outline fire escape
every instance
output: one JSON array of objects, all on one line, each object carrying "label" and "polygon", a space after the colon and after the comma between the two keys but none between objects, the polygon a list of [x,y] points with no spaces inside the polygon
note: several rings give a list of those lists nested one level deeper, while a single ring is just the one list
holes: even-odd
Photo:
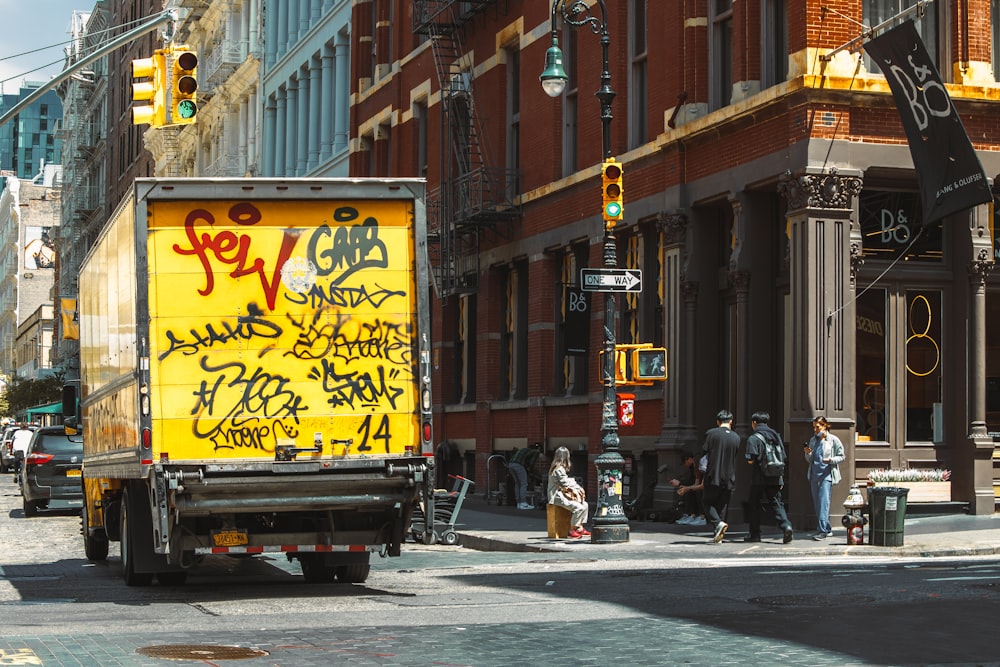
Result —
[{"label": "fire escape", "polygon": [[428,243],[436,290],[440,298],[478,291],[480,245],[485,239],[509,237],[512,222],[522,215],[515,198],[518,190],[517,171],[492,163],[486,132],[474,101],[472,64],[464,52],[463,39],[476,17],[490,9],[500,12],[507,4],[506,0],[413,0],[413,32],[428,37],[431,45],[441,97],[441,134],[440,177],[437,186],[427,193]]}]

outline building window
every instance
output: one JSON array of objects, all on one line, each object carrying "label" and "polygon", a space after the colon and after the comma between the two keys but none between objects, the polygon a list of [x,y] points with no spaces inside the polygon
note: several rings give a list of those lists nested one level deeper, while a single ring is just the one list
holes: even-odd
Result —
[{"label": "building window", "polygon": [[[948,3],[941,3],[942,7],[931,6],[925,10],[922,16],[917,13],[912,13],[907,17],[914,20],[916,29],[924,44],[931,61],[936,63],[942,80],[946,82],[951,79],[951,70],[950,63],[938,59],[942,50],[939,48],[938,29],[938,19],[935,11],[947,10]],[[915,0],[865,0],[863,7],[863,22],[866,26],[874,27],[896,16],[902,11],[917,4]],[[868,72],[878,73],[882,72],[867,54],[864,57],[864,63]]]},{"label": "building window", "polygon": [[505,292],[503,303],[503,329],[501,334],[500,367],[500,397],[510,399],[523,399],[527,398],[527,276],[527,263],[522,261],[507,269]]},{"label": "building window", "polygon": [[994,81],[1000,81],[1000,0],[991,0],[990,4],[991,18],[991,56]]},{"label": "building window", "polygon": [[576,38],[574,30],[565,26],[562,32],[562,40],[564,59],[564,68],[567,73],[568,81],[563,98],[562,164],[561,176],[566,177],[576,172],[578,165],[578,145],[577,141],[578,119],[578,71],[575,52]]},{"label": "building window", "polygon": [[886,289],[870,289],[858,295],[856,303],[856,362],[858,426],[859,442],[939,443],[943,440],[942,422],[943,408],[941,387],[943,350],[942,329],[942,296],[940,291],[928,289],[904,289],[897,285]]},{"label": "building window", "polygon": [[908,192],[865,190],[860,197],[860,221],[865,259],[882,259],[891,260],[902,258],[908,261],[941,262],[943,258],[942,233],[942,223],[939,221],[925,227],[922,222],[922,209],[918,192]]},{"label": "building window", "polygon": [[[506,153],[507,169],[517,171],[520,165],[520,130],[519,126],[520,118],[520,51],[516,48],[507,49],[507,122]],[[512,198],[520,191],[516,176],[508,185],[513,190],[506,193],[508,197]]]},{"label": "building window", "polygon": [[458,389],[458,403],[474,403],[476,399],[476,319],[477,301],[475,295],[463,295],[457,301],[456,329],[455,380],[455,385]]},{"label": "building window", "polygon": [[887,438],[886,429],[887,412],[891,407],[886,400],[886,367],[888,339],[886,333],[886,291],[881,289],[870,289],[859,294],[856,301],[856,381],[858,421],[857,430],[859,441],[885,442]]},{"label": "building window", "polygon": [[561,260],[561,299],[558,316],[559,328],[556,344],[557,392],[567,395],[583,395],[587,393],[587,379],[591,324],[590,293],[583,291],[579,279],[580,268],[586,264],[589,247],[586,242],[570,247]]},{"label": "building window", "polygon": [[733,11],[732,6],[733,0],[713,0],[713,12],[710,50],[711,54],[711,69],[712,85],[710,91],[710,106],[713,110],[727,106],[730,102],[732,91],[732,29]]},{"label": "building window", "polygon": [[628,85],[629,107],[628,144],[630,148],[635,148],[643,144],[647,140],[648,122],[647,41],[646,0],[631,0],[630,5],[631,18],[630,43],[630,73]]},{"label": "building window", "polygon": [[413,115],[416,127],[414,137],[416,146],[414,152],[416,157],[415,174],[419,177],[427,178],[428,169],[428,110],[426,100],[422,100],[414,104]]},{"label": "building window", "polygon": [[787,0],[764,0],[762,4],[762,39],[760,44],[764,45],[761,51],[762,88],[771,87],[787,80],[789,51],[787,9]]},{"label": "building window", "polygon": [[662,346],[664,341],[663,316],[662,259],[663,255],[662,234],[652,225],[640,227],[626,239],[625,256],[623,268],[638,269],[642,272],[642,292],[626,292],[621,300],[621,338],[623,343],[651,343],[656,346]]}]

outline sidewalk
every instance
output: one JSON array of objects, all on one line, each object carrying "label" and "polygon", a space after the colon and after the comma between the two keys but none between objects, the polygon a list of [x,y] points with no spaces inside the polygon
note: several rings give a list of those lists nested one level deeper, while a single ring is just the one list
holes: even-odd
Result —
[{"label": "sidewalk", "polygon": [[593,544],[589,538],[557,540],[547,538],[545,509],[521,510],[507,506],[487,505],[480,494],[468,497],[460,511],[456,528],[461,546],[478,551],[623,553],[691,557],[824,555],[934,557],[1000,554],[1000,515],[972,516],[961,514],[920,514],[920,507],[908,506],[903,532],[903,545],[888,547],[868,544],[871,538],[870,525],[865,527],[865,545],[847,545],[846,528],[839,524],[841,513],[831,517],[835,535],[824,541],[811,540],[812,531],[796,531],[793,542],[783,545],[781,532],[772,526],[764,526],[761,543],[745,543],[746,524],[730,525],[723,543],[715,544],[708,526],[685,526],[662,522],[629,521],[629,542],[610,544]]}]

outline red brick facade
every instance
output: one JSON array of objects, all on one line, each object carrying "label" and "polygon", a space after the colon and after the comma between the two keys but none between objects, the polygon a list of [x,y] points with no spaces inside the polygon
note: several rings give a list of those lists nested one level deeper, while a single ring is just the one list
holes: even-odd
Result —
[{"label": "red brick facade", "polygon": [[[834,418],[844,443],[855,442],[857,419],[852,338],[848,335],[840,370],[849,377],[831,390],[840,400],[814,384],[810,372],[785,354],[804,315],[796,298],[795,254],[800,250],[780,183],[790,175],[831,171],[859,175],[865,188],[914,191],[916,179],[897,110],[882,76],[866,74],[858,53],[827,54],[858,38],[867,0],[801,0],[732,2],[732,16],[715,15],[717,3],[704,0],[621,2],[590,3],[596,17],[606,5],[611,83],[614,92],[611,151],[624,164],[625,222],[617,228],[618,266],[624,266],[626,239],[646,229],[657,233],[661,284],[645,284],[652,265],[644,265],[644,290],[659,290],[660,296],[642,302],[640,319],[660,319],[641,333],[660,335],[671,353],[668,382],[637,389],[636,427],[620,430],[622,452],[636,456],[631,496],[649,479],[657,462],[673,464],[680,447],[696,447],[719,406],[736,412],[736,430],[747,430],[750,411],[766,407],[779,431],[797,439],[814,412]],[[442,86],[432,44],[412,31],[413,13],[429,8],[485,5],[482,11],[458,19],[457,41],[474,74],[472,103],[496,167],[517,167],[519,219],[479,232],[479,271],[474,296],[439,295],[433,315],[437,441],[454,440],[475,465],[464,472],[484,481],[488,456],[532,443],[585,449],[591,461],[601,450],[602,397],[596,353],[603,339],[603,297],[592,294],[587,391],[574,395],[561,379],[566,359],[561,351],[561,262],[571,245],[589,242],[588,267],[602,266],[599,177],[602,129],[597,91],[601,72],[600,36],[583,27],[559,30],[576,92],[575,133],[569,114],[570,97],[549,99],[537,83],[550,43],[550,3],[530,0],[488,3],[355,2],[352,41],[352,175],[423,176],[417,157],[426,152],[428,191],[434,192],[448,176],[449,127],[442,127]],[[996,107],[1000,86],[982,76],[992,61],[990,2],[973,0],[932,8],[951,54],[938,67],[989,177],[1000,171],[1000,130]],[[873,467],[940,465],[956,469],[955,498],[985,509],[993,468],[965,450],[971,421],[960,390],[952,405],[942,398],[947,444],[915,447],[900,440],[869,450],[861,440],[844,476],[861,479]],[[526,355],[527,377],[515,377],[516,396],[500,395],[510,365],[504,363],[508,272],[519,263],[527,263],[526,322],[519,323],[526,342],[515,355]],[[473,374],[474,390],[459,404],[458,302],[463,298],[475,299]],[[638,84],[631,60],[635,7],[646,8],[646,84]],[[518,164],[510,165],[508,114],[511,81],[519,82]],[[961,301],[968,291],[967,269],[957,264],[934,285]],[[769,32],[773,10],[787,21],[787,54],[766,54],[779,41]],[[645,99],[646,140],[630,139],[629,124],[637,99]],[[851,264],[845,253],[843,269],[862,285],[878,261]],[[798,407],[792,392],[800,376],[816,395]],[[426,141],[422,148],[415,105],[427,107]],[[564,169],[565,149],[575,145],[576,164]],[[373,122],[388,132],[363,141]],[[943,379],[960,388],[967,379],[957,373]],[[967,239],[949,236],[945,248],[960,247]],[[769,66],[786,73],[771,84]],[[717,94],[731,90],[732,100],[720,105]],[[590,467],[575,472],[595,481]],[[726,69],[717,54],[731,53]],[[680,233],[668,226],[680,219]]]}]

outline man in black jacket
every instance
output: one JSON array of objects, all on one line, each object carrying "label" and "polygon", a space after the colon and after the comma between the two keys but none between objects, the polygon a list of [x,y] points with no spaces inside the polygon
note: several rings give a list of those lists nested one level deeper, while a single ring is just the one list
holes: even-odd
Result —
[{"label": "man in black jacket", "polygon": [[[769,417],[768,412],[755,412],[751,418],[751,427],[755,430],[747,439],[746,460],[753,469],[747,507],[747,517],[749,532],[745,542],[761,542],[761,502],[766,499],[773,509],[777,525],[783,532],[783,543],[790,543],[793,538],[793,531],[782,502],[781,493],[783,485],[783,476],[768,476],[764,473],[763,464],[766,458],[765,447],[765,439],[775,443],[784,453],[784,445],[779,434],[768,425]],[[787,454],[783,457],[787,462]]]},{"label": "man in black jacket", "polygon": [[717,412],[717,427],[707,430],[703,450],[708,458],[704,479],[704,492],[703,499],[708,523],[713,527],[713,541],[717,543],[722,541],[729,525],[724,520],[727,514],[729,502],[736,477],[736,461],[741,439],[731,428],[733,417],[732,413],[724,409]]}]

